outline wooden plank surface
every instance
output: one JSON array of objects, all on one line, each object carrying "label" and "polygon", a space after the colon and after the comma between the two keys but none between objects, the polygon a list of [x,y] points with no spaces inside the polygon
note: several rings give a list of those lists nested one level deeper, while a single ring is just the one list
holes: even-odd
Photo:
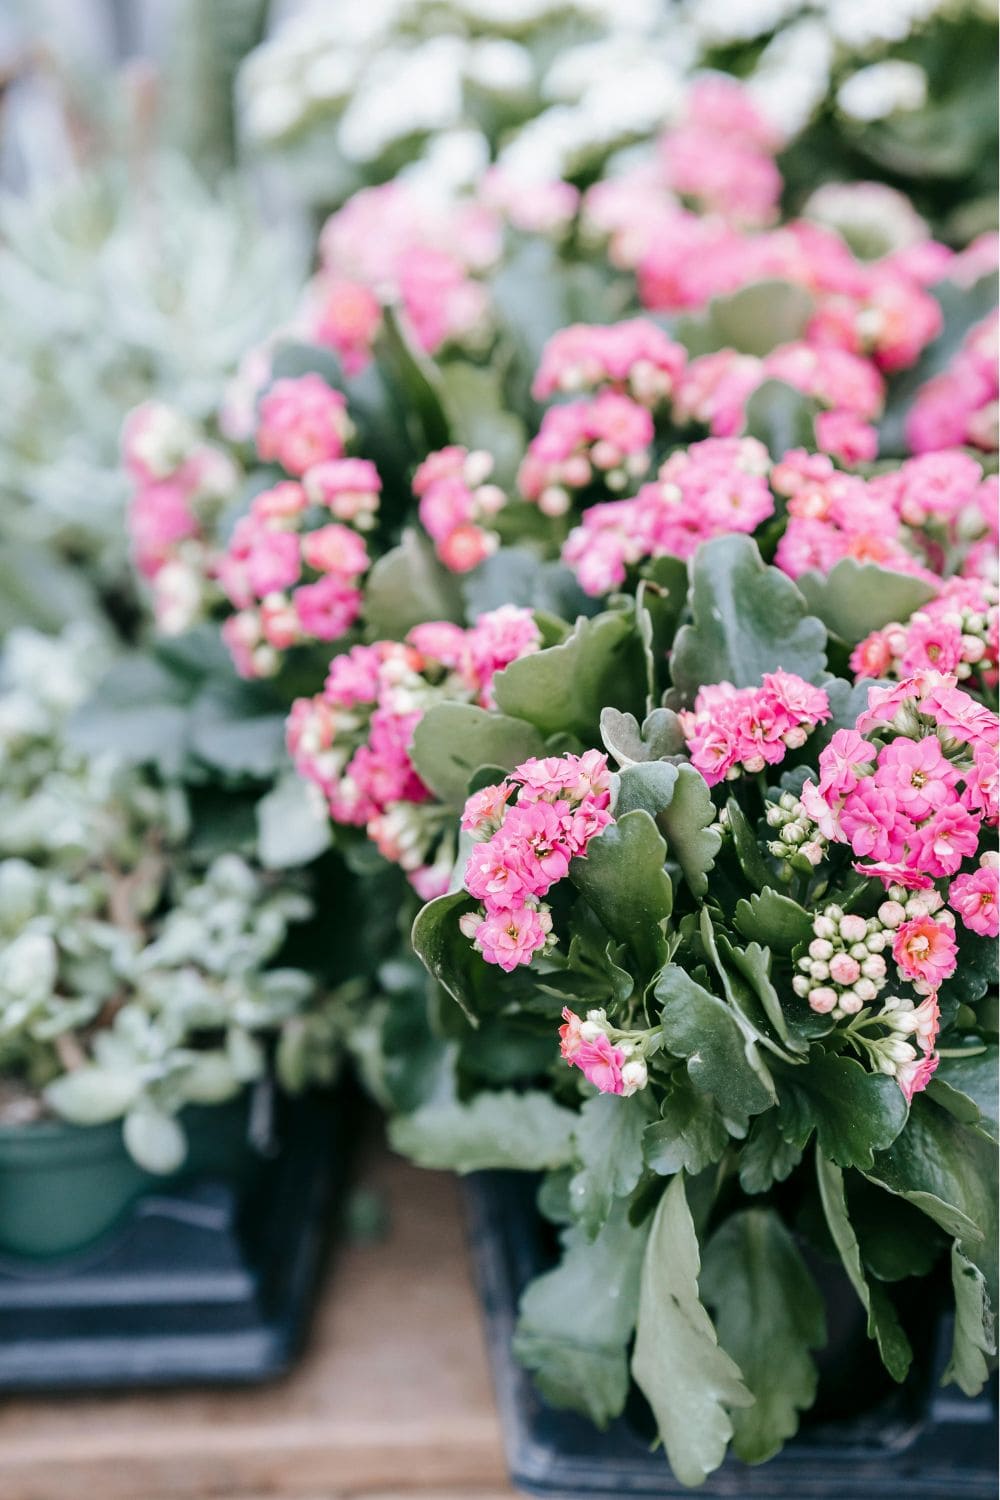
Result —
[{"label": "wooden plank surface", "polygon": [[410,1495],[435,1500],[510,1500],[499,1430],[468,1259],[457,1184],[446,1175],[418,1171],[379,1148],[367,1156],[361,1180],[384,1196],[390,1219],[388,1234],[378,1241],[341,1246],[327,1281],[306,1355],[290,1376],[278,1383],[248,1391],[183,1391],[13,1400],[0,1407],[0,1498],[6,1500],[198,1500],[294,1497],[298,1500],[401,1500]]}]

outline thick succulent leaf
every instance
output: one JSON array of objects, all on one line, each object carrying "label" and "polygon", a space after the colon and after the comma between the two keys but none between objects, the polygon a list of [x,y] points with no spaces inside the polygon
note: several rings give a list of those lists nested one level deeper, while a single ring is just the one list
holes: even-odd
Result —
[{"label": "thick succulent leaf", "polygon": [[784,1181],[801,1160],[802,1150],[786,1142],[779,1131],[776,1111],[770,1111],[755,1118],[752,1123],[747,1141],[739,1153],[739,1176],[742,1189],[750,1195],[768,1191],[774,1183]]},{"label": "thick succulent leaf", "polygon": [[796,341],[802,336],[813,310],[813,298],[805,289],[790,282],[766,279],[753,282],[733,293],[713,298],[703,316],[683,319],[677,333],[693,356],[726,349],[763,357],[779,345]]},{"label": "thick succulent leaf", "polygon": [[665,1048],[674,1055],[685,1058],[692,1083],[702,1092],[713,1094],[727,1110],[744,1115],[759,1114],[775,1102],[774,1082],[758,1051],[755,1038],[749,1035],[732,1009],[693,980],[686,971],[674,965],[665,966],[653,991],[661,1005]]},{"label": "thick succulent leaf", "polygon": [[388,1125],[391,1147],[421,1166],[465,1173],[487,1169],[544,1170],[566,1165],[572,1158],[572,1141],[577,1122],[577,1114],[558,1105],[549,1094],[539,1091],[518,1092],[503,1090],[481,1092],[465,1104],[452,1097],[431,1100],[411,1113],[398,1115]]},{"label": "thick succulent leaf", "polygon": [[486,450],[494,459],[493,481],[505,488],[513,484],[526,441],[524,422],[511,408],[505,397],[500,369],[487,365],[474,365],[467,361],[451,360],[436,365],[440,384],[440,393],[452,436],[451,440],[471,450]]},{"label": "thick succulent leaf", "polygon": [[815,441],[814,420],[819,408],[816,401],[785,382],[772,378],[764,381],[751,395],[746,404],[744,428],[745,433],[763,442],[774,460],[779,460],[789,449],[799,447],[813,448]]},{"label": "thick succulent leaf", "polygon": [[430,708],[417,725],[410,745],[410,756],[420,777],[442,802],[459,809],[464,806],[473,772],[484,766],[501,767],[510,770],[531,757],[544,754],[544,741],[535,727],[523,720],[491,712],[471,704],[443,703]]},{"label": "thick succulent leaf", "polygon": [[959,1241],[959,1249],[985,1274],[991,1306],[998,1306],[996,1169],[998,1148],[977,1127],[965,1125],[923,1095],[914,1098],[907,1127],[889,1149],[879,1154],[867,1175],[873,1181],[913,1203]]},{"label": "thick succulent leaf", "polygon": [[812,613],[822,620],[830,632],[852,648],[871,633],[893,622],[905,623],[912,613],[935,596],[935,587],[920,578],[848,557],[840,560],[827,575],[808,571],[796,580]]},{"label": "thick succulent leaf", "polygon": [[756,891],[763,891],[774,877],[766,863],[755,833],[736,798],[731,796],[726,803],[727,820],[738,862],[745,877]]},{"label": "thick succulent leaf", "polygon": [[732,1358],[721,1348],[713,1325],[699,1295],[700,1250],[685,1192],[685,1177],[678,1173],[667,1186],[654,1217],[643,1262],[632,1373],[653,1410],[670,1465],[682,1484],[697,1485],[722,1463],[733,1430],[731,1410],[751,1405],[753,1398]]},{"label": "thick succulent leaf", "polygon": [[809,913],[791,898],[766,886],[761,893],[752,893],[748,900],[741,900],[737,905],[734,918],[736,928],[744,938],[753,939],[777,953],[789,955],[798,944],[809,941],[812,936],[812,925]]},{"label": "thick succulent leaf", "polygon": [[464,910],[471,910],[475,904],[464,889],[448,893],[426,904],[417,915],[411,933],[412,947],[432,976],[461,1007],[473,1025],[484,1015],[498,1012],[507,1005],[531,996],[535,989],[537,975],[524,968],[507,975],[495,965],[487,964],[460,930],[459,919]]},{"label": "thick succulent leaf", "polygon": [[575,735],[588,744],[599,740],[601,710],[608,706],[641,713],[645,703],[645,664],[642,644],[633,613],[617,610],[579,621],[565,642],[517,660],[494,677],[494,689],[497,707],[506,714],[530,721],[546,736],[562,732]]},{"label": "thick succulent leaf", "polygon": [[956,1310],[952,1351],[942,1378],[942,1384],[955,1383],[969,1397],[977,1395],[988,1377],[990,1357],[996,1353],[995,1314],[991,1307],[984,1276],[956,1245],[952,1247],[951,1268]]},{"label": "thick succulent leaf", "polygon": [[565,621],[574,621],[581,615],[591,615],[599,612],[599,602],[583,592],[569,568],[559,562],[545,562],[526,547],[503,546],[465,578],[462,587],[469,619],[507,604],[512,604],[558,617]]},{"label": "thick succulent leaf", "polygon": [[808,614],[805,601],[794,583],[784,573],[763,563],[755,541],[743,535],[728,535],[708,541],[699,548],[691,564],[693,621],[679,630],[670,664],[674,686],[690,701],[702,685],[727,681],[737,687],[758,686],[764,673],[780,668],[813,682],[822,675],[825,664],[826,629],[821,622]]},{"label": "thick succulent leaf", "polygon": [[786,1140],[803,1149],[815,1128],[819,1151],[841,1167],[871,1168],[875,1152],[886,1150],[899,1136],[907,1120],[907,1104],[894,1080],[883,1075],[868,1073],[855,1059],[815,1050],[808,1063],[782,1074],[779,1125]]},{"label": "thick succulent leaf", "polygon": [[679,1071],[673,1077],[661,1108],[661,1118],[646,1126],[643,1137],[643,1151],[646,1165],[659,1176],[670,1176],[683,1169],[690,1175],[696,1175],[721,1158],[729,1142],[727,1124],[713,1097],[696,1089],[685,1073]]},{"label": "thick succulent leaf", "polygon": [[88,1064],[56,1077],[44,1090],[45,1101],[57,1115],[81,1126],[98,1125],[121,1117],[132,1105],[142,1085],[137,1069],[118,1070],[94,1064]]},{"label": "thick succulent leaf", "polygon": [[629,1391],[628,1347],[636,1320],[640,1271],[649,1226],[634,1226],[629,1222],[625,1203],[618,1203],[594,1241],[589,1243],[578,1229],[568,1230],[561,1263],[529,1284],[522,1296],[513,1346],[517,1359],[533,1372],[540,1392],[551,1405],[579,1410],[601,1428],[622,1411]]},{"label": "thick succulent leaf", "polygon": [[258,855],[263,866],[268,869],[290,868],[307,864],[328,848],[332,839],[330,818],[322,797],[313,795],[318,790],[293,771],[277,780],[272,788],[256,805]]},{"label": "thick succulent leaf", "polygon": [[823,1301],[788,1230],[774,1209],[752,1208],[731,1215],[712,1236],[705,1248],[700,1285],[702,1296],[712,1312],[721,1346],[732,1356],[755,1400],[753,1405],[733,1411],[733,1452],[746,1463],[761,1463],[773,1456],[798,1429],[800,1412],[811,1407],[817,1388],[817,1369],[809,1351],[823,1345],[827,1336]]},{"label": "thick succulent leaf", "polygon": [[570,878],[612,937],[628,946],[644,974],[650,977],[663,962],[666,955],[665,926],[672,909],[672,885],[664,869],[666,846],[652,817],[643,809],[636,809],[618,818],[589,843],[587,855],[570,862]]},{"label": "thick succulent leaf", "polygon": [[715,808],[703,776],[690,765],[657,761],[625,768],[620,775],[615,810],[617,815],[642,807],[655,819],[657,826],[666,837],[669,855],[677,862],[693,894],[703,896],[708,890],[708,874],[713,867],[721,842],[721,834],[715,823]]},{"label": "thick succulent leaf", "polygon": [[879,1283],[869,1283],[865,1275],[859,1245],[847,1208],[843,1172],[817,1149],[816,1164],[820,1196],[829,1229],[849,1279],[868,1315],[868,1335],[876,1340],[885,1367],[896,1381],[903,1381],[912,1360],[912,1349],[888,1295]]},{"label": "thick succulent leaf", "polygon": [[570,1183],[570,1207],[585,1238],[592,1241],[607,1222],[616,1198],[626,1198],[637,1185],[643,1169],[643,1134],[650,1119],[650,1104],[644,1092],[628,1097],[603,1094],[586,1101],[580,1112],[575,1132],[575,1156],[581,1167]]},{"label": "thick succulent leaf", "polygon": [[365,620],[369,638],[401,640],[416,624],[434,620],[463,621],[462,597],[455,575],[449,573],[437,559],[428,541],[414,530],[406,529],[399,544],[376,561],[368,576],[365,592]]},{"label": "thick succulent leaf", "polygon": [[130,1154],[139,1166],[156,1175],[166,1175],[176,1172],[184,1162],[187,1152],[187,1142],[183,1128],[173,1115],[154,1107],[146,1101],[129,1110],[123,1121],[123,1138]]},{"label": "thick succulent leaf", "polygon": [[975,1116],[966,1115],[964,1123],[979,1123],[982,1129],[996,1140],[998,1133],[998,1102],[997,1075],[998,1049],[996,1043],[989,1043],[970,1050],[968,1055],[957,1055],[955,1051],[941,1057],[938,1068],[932,1080],[931,1096],[945,1107],[949,1107],[945,1100],[938,1097],[938,1088],[945,1088],[969,1101],[975,1111]]},{"label": "thick succulent leaf", "polygon": [[601,713],[600,724],[601,739],[607,752],[623,770],[633,765],[659,761],[684,752],[685,742],[677,714],[666,708],[655,709],[644,719],[641,728],[635,715],[606,707]]}]

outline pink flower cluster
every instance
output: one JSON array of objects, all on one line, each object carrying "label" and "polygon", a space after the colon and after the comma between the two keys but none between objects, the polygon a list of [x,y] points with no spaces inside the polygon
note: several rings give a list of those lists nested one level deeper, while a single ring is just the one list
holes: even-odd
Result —
[{"label": "pink flower cluster", "polygon": [[[599,1091],[627,1097],[644,1087],[648,1080],[648,1069],[635,1041],[627,1034],[615,1032],[622,1040],[617,1044],[612,1041],[611,1030],[603,1010],[590,1010],[584,1020],[566,1006],[562,1013],[564,1024],[559,1027],[560,1054],[567,1063],[580,1069],[586,1077]],[[640,1047],[649,1033],[632,1033]]]},{"label": "pink flower cluster", "polygon": [[921,387],[907,416],[906,435],[909,449],[917,454],[954,446],[970,445],[991,453],[998,449],[998,399],[1000,392],[998,373],[1000,315],[995,311],[968,332],[958,353],[944,370]]},{"label": "pink flower cluster", "polygon": [[493,518],[508,502],[503,490],[488,481],[493,469],[493,458],[484,451],[470,452],[463,447],[453,445],[429,455],[415,472],[412,489],[419,500],[420,521],[434,542],[437,556],[453,572],[468,572],[495,551],[499,543],[498,533],[481,523]]},{"label": "pink flower cluster", "polygon": [[652,409],[671,397],[683,373],[687,358],[686,351],[648,319],[637,318],[609,325],[573,324],[559,330],[545,345],[531,392],[537,400],[544,400],[558,393],[574,394],[608,385]]},{"label": "pink flower cluster", "polygon": [[922,670],[949,672],[971,687],[995,687],[998,675],[998,588],[974,578],[955,577],[946,581],[936,597],[912,615],[906,623],[893,622],[863,639],[851,654],[850,665],[857,678],[870,677],[902,679]]},{"label": "pink flower cluster", "polygon": [[766,448],[754,438],[709,439],[675,451],[660,468],[657,479],[642,486],[634,498],[600,503],[586,510],[564,545],[562,557],[574,570],[582,589],[597,596],[623,584],[628,567],[648,558],[669,555],[688,560],[702,541],[721,534],[753,531],[774,513],[774,500],[765,478],[770,463]]},{"label": "pink flower cluster", "polygon": [[365,543],[354,527],[371,525],[381,486],[374,465],[362,459],[327,459],[306,470],[301,481],[285,480],[255,496],[248,513],[236,523],[226,551],[216,560],[215,573],[224,593],[237,612],[223,622],[222,632],[240,674],[250,678],[273,675],[287,649],[311,642],[339,640],[355,622],[363,605],[359,584],[370,563]]},{"label": "pink flower cluster", "polygon": [[590,840],[612,821],[609,809],[611,781],[605,756],[594,749],[583,754],[526,761],[501,783],[474,793],[466,804],[461,828],[480,839],[469,858],[465,873],[465,887],[483,906],[461,919],[462,930],[487,961],[508,971],[527,963],[546,946],[551,934],[551,916],[542,899],[568,872],[571,859],[585,857]]},{"label": "pink flower cluster", "polygon": [[274,382],[262,397],[259,404],[256,443],[258,455],[265,462],[277,462],[290,474],[299,477],[316,464],[341,457],[354,428],[347,414],[346,399],[341,392],[333,389],[318,373],[310,372],[298,377],[280,379]]},{"label": "pink flower cluster", "polygon": [[673,192],[691,200],[703,210],[742,224],[763,224],[775,216],[783,182],[773,159],[782,144],[781,136],[756,107],[743,87],[730,78],[715,74],[693,84],[686,102],[686,117],[680,125],[665,135],[660,145],[665,185]]},{"label": "pink flower cluster", "polygon": [[622,1072],[627,1058],[622,1049],[613,1045],[606,1032],[593,1023],[595,1033],[592,1037],[584,1034],[585,1021],[566,1006],[562,1012],[564,1023],[559,1029],[561,1055],[570,1065],[578,1067],[589,1081],[602,1092],[620,1095],[624,1092]]},{"label": "pink flower cluster", "polygon": [[967,928],[981,936],[995,938],[1000,934],[1000,881],[998,877],[1000,858],[994,849],[980,855],[979,867],[970,872],[963,872],[952,880],[949,892],[949,901],[952,908],[959,916]]},{"label": "pink flower cluster", "polygon": [[415,626],[404,642],[380,641],[371,646],[357,646],[333,659],[322,693],[294,701],[288,721],[286,738],[297,772],[321,789],[334,822],[363,828],[385,858],[401,866],[424,900],[446,890],[455,850],[445,835],[449,820],[415,770],[408,751],[414,729],[428,708],[441,701],[491,703],[494,674],[520,656],[539,648],[540,635],[529,611],[507,606],[483,616],[468,630],[444,621]]},{"label": "pink flower cluster", "polygon": [[959,688],[954,676],[926,670],[895,686],[870,688],[868,709],[860,716],[854,729],[839,729],[819,757],[819,783],[807,781],[800,796],[804,809],[826,840],[851,846],[858,872],[910,889],[929,889],[934,881],[957,875],[965,861],[977,855],[983,828],[998,820],[998,717]]},{"label": "pink flower cluster", "polygon": [[674,396],[674,418],[681,426],[695,421],[721,437],[742,432],[746,421],[746,404],[754,392],[769,378],[784,382],[825,407],[814,419],[817,446],[846,463],[855,464],[875,458],[878,442],[873,420],[880,416],[884,400],[884,382],[872,362],[844,349],[817,347],[803,341],[781,345],[762,358],[725,349],[691,360]]},{"label": "pink flower cluster", "polygon": [[963,572],[974,576],[990,566],[997,526],[996,477],[984,479],[980,465],[966,453],[955,450],[919,456],[868,480],[838,472],[826,455],[790,450],[770,473],[774,492],[787,497],[788,524],[776,552],[775,563],[794,578],[809,570],[827,573],[845,556],[919,576],[938,586],[948,561],[960,563]]},{"label": "pink flower cluster", "polygon": [[495,262],[501,249],[499,220],[489,206],[476,202],[442,204],[419,198],[412,187],[397,181],[358,191],[327,221],[320,239],[321,268],[310,287],[303,312],[306,336],[335,349],[351,375],[368,363],[385,305],[397,305],[407,329],[420,348],[431,354],[450,342],[480,342],[489,322],[489,294],[476,276]]},{"label": "pink flower cluster", "polygon": [[211,536],[219,511],[234,495],[238,480],[237,469],[222,449],[199,440],[198,434],[179,413],[161,403],[149,402],[134,409],[125,421],[122,437],[123,462],[134,487],[127,517],[134,564],[151,586],[157,626],[166,634],[177,634],[188,628],[202,615],[212,596],[209,580],[214,552]]},{"label": "pink flower cluster", "polygon": [[604,390],[595,397],[552,407],[545,412],[537,435],[531,441],[518,471],[518,485],[524,499],[537,503],[544,515],[555,516],[566,514],[573,494],[597,482],[613,490],[620,490],[647,470],[655,428],[648,408],[614,390]]},{"label": "pink flower cluster", "polygon": [[760,688],[737,689],[727,682],[703,687],[696,697],[694,709],[682,711],[679,716],[692,764],[703,775],[709,786],[780,763],[789,749],[803,746],[812,730],[831,716],[828,694],[793,674],[780,671],[764,675]]}]

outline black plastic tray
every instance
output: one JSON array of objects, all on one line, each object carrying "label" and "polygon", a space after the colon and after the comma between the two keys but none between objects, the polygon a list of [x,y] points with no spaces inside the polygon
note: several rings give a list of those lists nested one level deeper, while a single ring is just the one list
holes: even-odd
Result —
[{"label": "black plastic tray", "polygon": [[279,1150],[263,1164],[252,1189],[242,1202],[226,1182],[201,1180],[139,1199],[123,1224],[102,1242],[55,1265],[0,1259],[0,1392],[262,1382],[287,1370],[303,1342],[329,1238],[334,1205],[345,1180],[350,1130],[344,1126],[357,1105],[342,1089],[335,1094],[309,1096],[284,1105],[278,1123]]},{"label": "black plastic tray", "polygon": [[[891,1500],[995,1500],[997,1493],[996,1389],[970,1401],[953,1387],[912,1383],[901,1395],[857,1419],[804,1429],[779,1455],[761,1467],[750,1467],[731,1458],[694,1493],[674,1480],[662,1451],[653,1453],[639,1432],[623,1417],[602,1433],[577,1414],[556,1410],[543,1403],[530,1376],[513,1357],[511,1345],[519,1298],[526,1283],[552,1263],[543,1223],[534,1203],[538,1179],[529,1174],[496,1172],[475,1174],[464,1180],[474,1265],[485,1316],[488,1342],[512,1483],[529,1492],[548,1497],[618,1497],[623,1495],[728,1497],[732,1500]],[[946,1358],[945,1337],[939,1338],[938,1372]]]}]

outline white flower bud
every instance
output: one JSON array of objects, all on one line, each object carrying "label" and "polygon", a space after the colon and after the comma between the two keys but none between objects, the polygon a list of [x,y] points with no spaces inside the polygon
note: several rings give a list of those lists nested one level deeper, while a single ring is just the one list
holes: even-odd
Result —
[{"label": "white flower bud", "polygon": [[808,953],[813,960],[828,961],[833,955],[834,950],[831,942],[826,939],[816,937],[809,945]]},{"label": "white flower bud", "polygon": [[833,937],[836,932],[836,927],[833,921],[824,915],[815,918],[813,925],[813,930],[817,937],[828,939]]},{"label": "white flower bud", "polygon": [[627,1096],[646,1086],[648,1079],[648,1072],[646,1064],[641,1058],[635,1058],[628,1061],[622,1068],[621,1074],[623,1087],[623,1094]]}]

